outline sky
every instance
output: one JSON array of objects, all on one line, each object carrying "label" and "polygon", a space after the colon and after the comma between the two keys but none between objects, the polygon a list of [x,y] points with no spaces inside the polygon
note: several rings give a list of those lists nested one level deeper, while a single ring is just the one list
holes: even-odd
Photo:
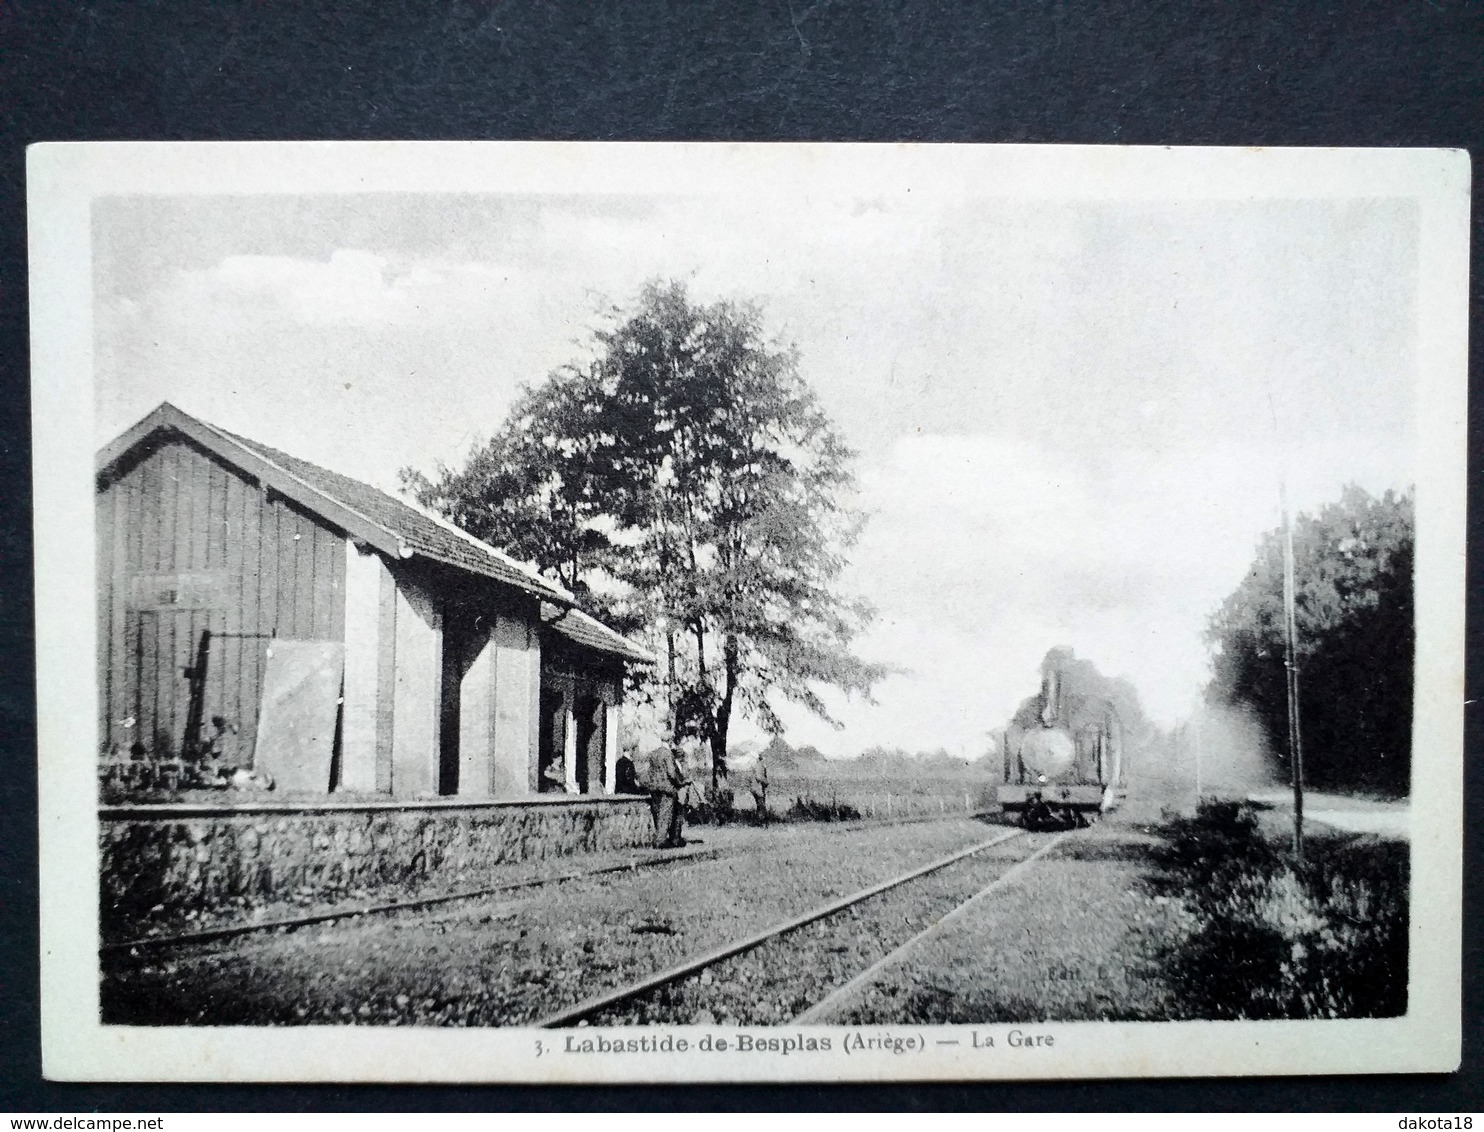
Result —
[{"label": "sky", "polygon": [[773,202],[724,196],[365,195],[101,198],[93,208],[96,435],[100,447],[163,400],[226,428],[393,491],[399,467],[456,463],[497,428],[520,385],[589,354],[602,311],[633,302],[646,279],[684,278],[697,299],[744,298],[760,303],[769,333],[799,348],[802,373],[857,454],[858,504],[870,516],[840,585],[878,610],[857,650],[898,670],[868,702],[831,699],[841,730],[789,710],[787,739],[845,757],[876,745],[977,755],[1036,684],[1039,659],[1058,643],[1133,682],[1153,719],[1171,725],[1188,714],[1208,673],[1205,620],[1240,580],[1261,534],[1277,525],[1280,467],[1295,511],[1322,506],[1351,481],[1375,493],[1412,483],[1416,357],[1417,215],[1408,201],[1073,201],[859,194]]}]

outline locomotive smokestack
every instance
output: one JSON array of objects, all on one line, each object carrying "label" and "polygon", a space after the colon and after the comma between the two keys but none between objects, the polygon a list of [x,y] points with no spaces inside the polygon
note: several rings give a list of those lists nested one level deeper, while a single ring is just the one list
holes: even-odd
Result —
[{"label": "locomotive smokestack", "polygon": [[1058,670],[1054,667],[1049,666],[1043,674],[1041,722],[1044,726],[1051,727],[1059,718],[1059,707],[1060,683]]}]

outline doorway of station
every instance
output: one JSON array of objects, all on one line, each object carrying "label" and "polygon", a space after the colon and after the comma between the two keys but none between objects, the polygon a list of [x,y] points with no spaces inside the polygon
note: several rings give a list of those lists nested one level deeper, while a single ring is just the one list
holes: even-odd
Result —
[{"label": "doorway of station", "polygon": [[580,692],[575,697],[574,710],[576,733],[577,780],[579,793],[604,793],[608,785],[605,780],[605,764],[604,705],[599,697],[591,693]]},{"label": "doorway of station", "polygon": [[462,687],[464,679],[487,639],[476,616],[460,604],[451,602],[443,610],[442,665],[439,707],[437,793],[445,796],[458,795],[460,788],[462,701]]},{"label": "doorway of station", "polygon": [[565,744],[565,721],[564,699],[560,692],[543,688],[540,697],[537,785],[538,793],[561,792],[566,791]]},{"label": "doorway of station", "polygon": [[445,635],[440,702],[438,740],[437,793],[445,796],[457,794],[459,786],[459,750],[461,703],[461,675],[457,662],[457,651]]}]

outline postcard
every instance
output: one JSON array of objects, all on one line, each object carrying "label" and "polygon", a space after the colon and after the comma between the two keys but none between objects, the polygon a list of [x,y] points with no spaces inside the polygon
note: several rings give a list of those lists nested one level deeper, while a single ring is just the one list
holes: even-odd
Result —
[{"label": "postcard", "polygon": [[29,151],[44,1073],[53,1080],[488,1082],[842,1081],[1445,1072],[1459,1065],[1469,164],[1462,151],[886,145],[490,143],[41,144]]}]

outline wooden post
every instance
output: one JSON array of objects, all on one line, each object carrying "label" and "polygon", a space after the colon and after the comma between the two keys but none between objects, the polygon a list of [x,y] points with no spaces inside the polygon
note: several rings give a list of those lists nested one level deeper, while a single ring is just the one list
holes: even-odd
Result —
[{"label": "wooden post", "polygon": [[1195,782],[1196,804],[1198,810],[1202,794],[1202,765],[1203,749],[1202,745],[1203,717],[1198,710],[1194,720],[1195,738]]},{"label": "wooden post", "polygon": [[619,708],[617,700],[621,687],[619,681],[614,681],[605,686],[602,705],[600,709],[603,714],[604,764],[605,793],[616,793],[616,775],[617,763],[620,753],[620,727]]},{"label": "wooden post", "polygon": [[461,660],[467,661],[460,681],[458,758],[459,764],[457,795],[461,797],[484,798],[490,797],[494,786],[495,762],[498,644],[493,626],[482,617],[472,631],[467,646],[469,652]]},{"label": "wooden post", "polygon": [[378,789],[378,730],[388,729],[382,719],[391,713],[391,688],[383,683],[381,653],[395,648],[382,617],[382,587],[386,566],[380,555],[368,548],[362,551],[350,539],[345,542],[346,567],[345,600],[346,607],[344,685],[343,689],[341,789],[372,793]]},{"label": "wooden post", "polygon": [[442,611],[430,592],[421,585],[404,576],[398,578],[396,614],[395,715],[392,749],[394,796],[401,797],[427,796],[436,794],[443,668],[442,645]]},{"label": "wooden post", "polygon": [[539,638],[525,618],[516,611],[511,613],[499,612],[491,633],[494,650],[494,680],[493,734],[490,773],[490,793],[497,798],[515,798],[535,792],[534,780],[539,734],[540,655]]}]

